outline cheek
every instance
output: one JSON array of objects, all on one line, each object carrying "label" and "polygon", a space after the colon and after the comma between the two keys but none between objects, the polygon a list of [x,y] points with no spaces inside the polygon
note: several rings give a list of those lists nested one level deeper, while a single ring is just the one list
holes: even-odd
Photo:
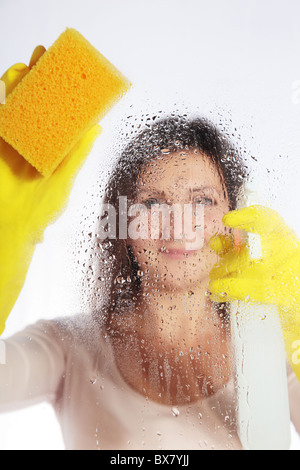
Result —
[{"label": "cheek", "polygon": [[227,230],[222,221],[223,216],[229,211],[228,207],[213,207],[207,209],[204,213],[204,236],[205,242],[208,242],[211,237],[217,233],[225,233]]},{"label": "cheek", "polygon": [[154,242],[150,240],[144,240],[140,239],[130,243],[132,252],[136,258],[138,264],[145,274],[148,271],[152,271],[156,266],[159,262],[159,257],[158,248]]}]

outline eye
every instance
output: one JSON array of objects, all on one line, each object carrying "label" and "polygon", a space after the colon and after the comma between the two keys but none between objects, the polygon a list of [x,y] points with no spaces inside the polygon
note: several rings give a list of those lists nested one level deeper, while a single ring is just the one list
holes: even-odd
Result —
[{"label": "eye", "polygon": [[148,199],[143,203],[147,206],[146,207],[150,208],[153,206],[151,205],[159,204],[159,200],[156,198],[150,198]]},{"label": "eye", "polygon": [[194,202],[195,204],[208,205],[214,205],[214,200],[212,198],[204,196],[200,196],[196,198],[195,197]]}]

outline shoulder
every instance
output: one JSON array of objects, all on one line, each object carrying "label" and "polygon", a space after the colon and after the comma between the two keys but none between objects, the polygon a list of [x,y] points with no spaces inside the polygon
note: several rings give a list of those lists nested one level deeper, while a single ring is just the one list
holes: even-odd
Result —
[{"label": "shoulder", "polygon": [[47,320],[42,319],[33,324],[28,326],[24,329],[13,336],[14,339],[18,339],[19,342],[25,342],[38,343],[41,345],[47,345],[50,347],[60,347],[65,349],[78,346],[79,344],[88,348],[92,348],[101,341],[101,330],[99,326],[92,316],[87,314],[78,314],[78,315],[63,317],[58,317],[53,319]]}]

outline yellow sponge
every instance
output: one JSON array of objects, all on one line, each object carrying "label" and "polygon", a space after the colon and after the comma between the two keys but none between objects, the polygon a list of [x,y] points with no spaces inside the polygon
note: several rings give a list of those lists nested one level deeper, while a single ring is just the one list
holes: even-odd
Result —
[{"label": "yellow sponge", "polygon": [[68,27],[42,56],[31,70],[8,96],[5,105],[0,106],[0,136],[17,151],[44,176],[51,175],[80,138],[95,124],[102,118],[130,87],[130,82],[101,54],[78,32]]}]

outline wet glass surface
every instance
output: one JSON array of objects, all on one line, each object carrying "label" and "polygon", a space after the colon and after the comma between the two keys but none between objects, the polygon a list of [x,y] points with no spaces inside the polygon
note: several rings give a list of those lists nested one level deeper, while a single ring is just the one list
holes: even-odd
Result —
[{"label": "wet glass surface", "polygon": [[[288,12],[284,3],[264,10],[258,1],[245,14],[234,0],[226,8],[217,1],[218,8],[193,1],[193,8],[183,10],[174,3],[143,11],[136,1],[134,14],[120,5],[118,19],[110,6],[105,6],[105,15],[115,22],[116,40],[125,44],[119,49],[109,45],[109,21],[99,33],[99,19],[89,28],[99,51],[107,40],[108,54],[134,82],[133,89],[102,123],[103,131],[76,182],[68,208],[57,223],[48,229],[44,242],[37,250],[23,291],[8,325],[6,338],[42,319],[46,322],[40,330],[29,330],[30,344],[38,345],[41,337],[62,378],[53,408],[44,403],[1,415],[0,440],[5,448],[83,447],[101,449],[239,449],[239,403],[241,387],[237,382],[237,368],[245,354],[245,349],[236,361],[236,334],[232,323],[233,307],[225,290],[217,302],[209,290],[209,275],[214,266],[221,266],[220,251],[211,248],[210,239],[216,235],[231,237],[235,232],[222,224],[223,215],[238,207],[237,197],[249,173],[258,182],[263,202],[280,212],[291,227],[300,235],[300,222],[294,211],[298,204],[299,150],[300,71],[296,61],[299,28],[295,21],[299,7],[294,3],[295,14]],[[40,433],[41,420],[49,423],[48,433]],[[82,11],[78,4],[73,11],[79,22]],[[69,358],[62,372],[61,355]],[[292,428],[296,446],[297,432]],[[65,318],[53,326],[59,316]],[[61,18],[70,20],[64,11]]]}]

